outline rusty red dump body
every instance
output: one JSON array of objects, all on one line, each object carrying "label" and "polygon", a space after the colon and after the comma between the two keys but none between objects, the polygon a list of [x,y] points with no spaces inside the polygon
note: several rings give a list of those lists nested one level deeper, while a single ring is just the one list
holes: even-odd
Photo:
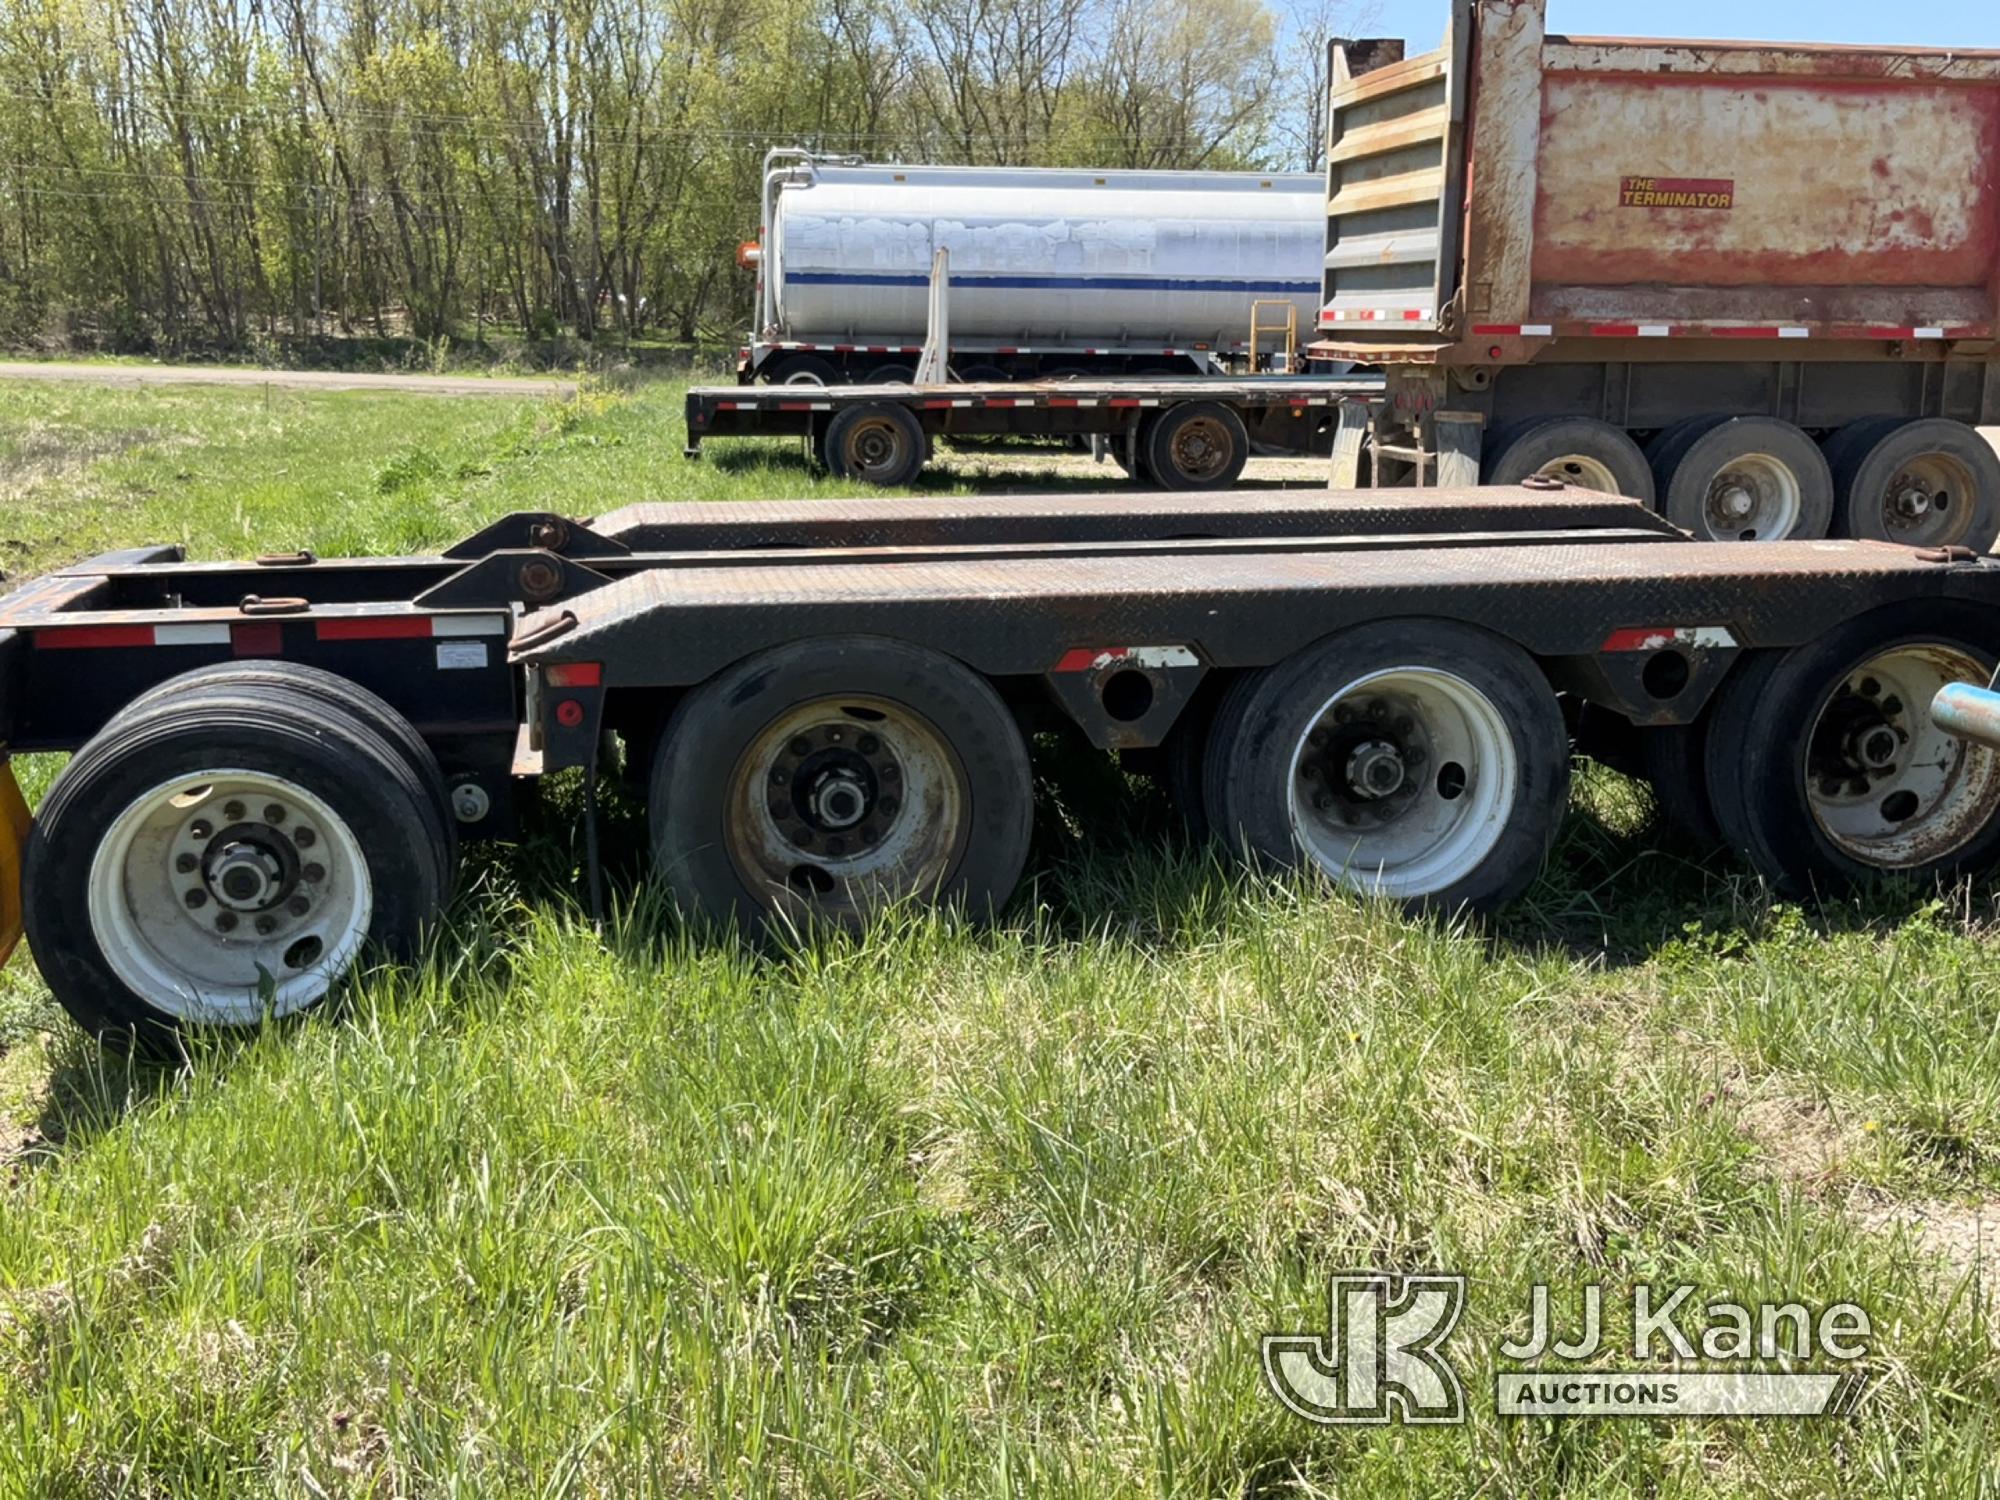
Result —
[{"label": "rusty red dump body", "polygon": [[1398,43],[1337,44],[1331,105],[1328,254],[1318,347],[1326,354],[1371,361],[1498,367],[1540,359],[1761,358],[1859,360],[1990,356],[2000,298],[2000,53],[1545,35],[1545,0],[1457,0],[1442,49],[1402,60]]}]

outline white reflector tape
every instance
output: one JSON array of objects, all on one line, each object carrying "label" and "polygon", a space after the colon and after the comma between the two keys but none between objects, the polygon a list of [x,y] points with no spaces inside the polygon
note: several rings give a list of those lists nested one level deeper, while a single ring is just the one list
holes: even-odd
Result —
[{"label": "white reflector tape", "polygon": [[229,644],[231,640],[230,627],[227,623],[217,623],[157,625],[153,629],[155,646]]},{"label": "white reflector tape", "polygon": [[497,614],[470,614],[466,615],[438,614],[431,617],[431,634],[435,637],[496,636],[506,635],[507,623],[506,616]]}]

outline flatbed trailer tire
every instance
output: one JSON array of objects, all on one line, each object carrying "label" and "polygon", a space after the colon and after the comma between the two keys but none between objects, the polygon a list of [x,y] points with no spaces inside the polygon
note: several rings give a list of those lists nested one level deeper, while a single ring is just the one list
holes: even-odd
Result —
[{"label": "flatbed trailer tire", "polygon": [[1556,695],[1532,657],[1509,641],[1457,621],[1403,620],[1359,625],[1238,680],[1219,702],[1204,777],[1207,811],[1219,839],[1254,859],[1288,869],[1306,865],[1359,892],[1388,896],[1412,908],[1483,910],[1523,892],[1540,871],[1565,811],[1569,772],[1568,736]]},{"label": "flatbed trailer tire", "polygon": [[185,1026],[249,1026],[316,1006],[368,948],[393,959],[411,956],[448,896],[451,871],[428,789],[396,748],[356,715],[285,687],[210,685],[116,718],[72,758],[41,803],[23,867],[25,926],[38,965],[58,1001],[87,1032],[162,1052]]},{"label": "flatbed trailer tire", "polygon": [[1792,650],[1760,653],[1725,680],[1711,709],[1704,768],[1716,822],[1729,846],[1784,895],[1801,896],[1850,887],[1887,874],[1931,881],[1984,870],[2000,859],[2000,752],[1954,737],[1931,723],[1928,706],[1937,689],[1949,681],[1987,682],[2000,655],[2000,622],[1987,610],[1964,602],[1933,600],[1884,606]]},{"label": "flatbed trailer tire", "polygon": [[825,466],[833,476],[883,487],[902,487],[915,481],[929,457],[930,446],[921,422],[907,407],[892,401],[871,401],[848,406],[836,411],[827,423],[821,450]]},{"label": "flatbed trailer tire", "polygon": [[1237,410],[1218,401],[1195,401],[1173,406],[1151,417],[1141,435],[1140,448],[1147,477],[1163,491],[1183,491],[1227,488],[1239,479],[1248,461],[1250,448],[1247,428]]},{"label": "flatbed trailer tire", "polygon": [[1026,747],[1016,720],[990,684],[948,655],[880,636],[792,642],[739,661],[682,698],[656,749],[647,809],[656,870],[685,912],[754,930],[775,924],[803,927],[817,921],[858,929],[885,905],[906,900],[960,906],[975,919],[991,918],[1005,905],[1025,865],[1032,823],[1033,783]]},{"label": "flatbed trailer tire", "polygon": [[1725,843],[1709,800],[1705,757],[1709,717],[1705,715],[1692,724],[1647,727],[1638,732],[1642,773],[1652,790],[1661,821],[1677,841],[1695,854],[1708,855]]}]

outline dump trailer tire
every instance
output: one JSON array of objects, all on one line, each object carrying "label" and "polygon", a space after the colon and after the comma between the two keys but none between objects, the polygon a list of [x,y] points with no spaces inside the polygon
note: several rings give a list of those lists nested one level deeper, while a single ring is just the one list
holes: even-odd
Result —
[{"label": "dump trailer tire", "polygon": [[1625,496],[1651,505],[1656,497],[1652,471],[1637,443],[1622,429],[1590,417],[1554,417],[1509,427],[1493,435],[1483,469],[1486,484],[1513,485],[1535,475],[1558,479],[1574,487]]},{"label": "dump trailer tire", "polygon": [[57,999],[86,1031],[160,1050],[185,1026],[249,1025],[319,1004],[367,947],[395,959],[411,955],[449,894],[450,864],[428,788],[396,747],[355,715],[301,692],[211,684],[115,719],[69,762],[41,804],[24,867],[26,929],[39,966]]},{"label": "dump trailer tire", "polygon": [[1825,538],[1832,523],[1835,497],[1833,474],[1820,447],[1797,426],[1773,417],[1724,415],[1670,429],[1650,455],[1662,514],[1668,521],[1705,541],[1766,541]]},{"label": "dump trailer tire", "polygon": [[1533,659],[1512,642],[1454,621],[1404,620],[1363,625],[1329,638],[1243,680],[1222,702],[1206,780],[1218,836],[1233,848],[1280,867],[1309,865],[1354,890],[1395,898],[1410,907],[1452,911],[1495,907],[1523,891],[1541,869],[1565,810],[1569,770],[1568,735],[1556,695]]},{"label": "dump trailer tire", "polygon": [[923,469],[930,447],[922,424],[906,407],[890,401],[857,403],[834,413],[826,426],[821,450],[824,465],[833,476],[885,487],[900,487],[913,483]]},{"label": "dump trailer tire", "polygon": [[1850,435],[1837,435],[1834,442],[1841,445],[1834,483],[1840,500],[1837,516],[1839,535],[1923,547],[1959,545],[1984,554],[2000,535],[2000,456],[1973,427],[1943,418],[1924,418],[1908,422],[1857,424]]},{"label": "dump trailer tire", "polygon": [[1240,414],[1224,403],[1200,401],[1174,406],[1153,417],[1141,438],[1142,457],[1148,476],[1164,491],[1189,491],[1227,488],[1241,476],[1250,454],[1249,434]]},{"label": "dump trailer tire", "polygon": [[940,652],[881,637],[805,640],[770,649],[731,666],[681,699],[654,755],[648,811],[656,870],[686,912],[750,928],[828,923],[858,929],[883,906],[905,899],[960,906],[976,919],[989,919],[1005,905],[1026,862],[1032,819],[1033,782],[1025,744],[1013,716],[986,680]]},{"label": "dump trailer tire", "polygon": [[156,705],[195,691],[275,690],[294,693],[353,715],[388,742],[426,789],[436,812],[437,836],[446,846],[451,872],[457,869],[457,819],[452,809],[449,790],[433,752],[408,719],[374,692],[338,674],[300,663],[274,659],[217,664],[187,672],[158,684],[130,701],[113,720],[139,715]]},{"label": "dump trailer tire", "polygon": [[1930,723],[1929,706],[1936,689],[1950,681],[1987,682],[2000,655],[2000,623],[1989,611],[1962,602],[1929,600],[1885,606],[1849,621],[1818,640],[1790,650],[1759,653],[1725,680],[1711,708],[1704,766],[1715,820],[1729,846],[1784,894],[1798,896],[1841,889],[1887,873],[1927,880],[1986,869],[2000,856],[2000,752],[1957,739]]}]

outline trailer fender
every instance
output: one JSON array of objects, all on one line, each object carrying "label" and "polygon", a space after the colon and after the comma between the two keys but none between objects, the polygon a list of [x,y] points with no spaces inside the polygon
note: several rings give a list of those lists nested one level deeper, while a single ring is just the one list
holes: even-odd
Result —
[{"label": "trailer fender", "polygon": [[0,965],[4,965],[18,944],[23,932],[22,860],[32,827],[32,817],[16,779],[10,757],[0,755]]}]

